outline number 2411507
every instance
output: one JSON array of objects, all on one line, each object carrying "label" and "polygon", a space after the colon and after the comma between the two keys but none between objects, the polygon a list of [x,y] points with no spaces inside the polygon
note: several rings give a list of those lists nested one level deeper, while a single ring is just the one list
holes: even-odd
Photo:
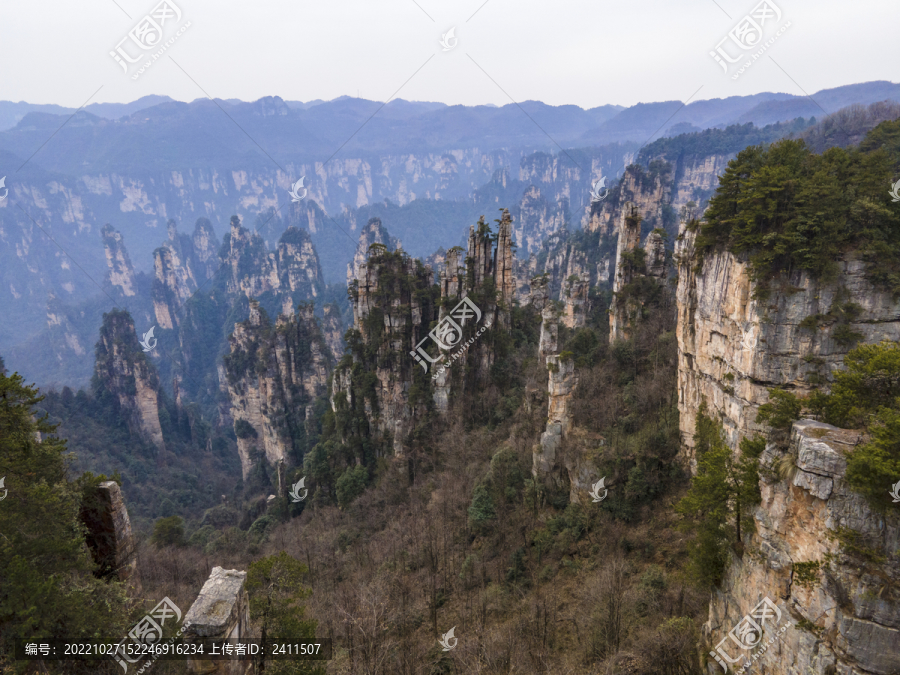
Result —
[{"label": "number 2411507", "polygon": [[304,643],[294,644],[276,643],[272,645],[272,653],[283,655],[311,655],[319,653],[320,644],[316,643]]}]

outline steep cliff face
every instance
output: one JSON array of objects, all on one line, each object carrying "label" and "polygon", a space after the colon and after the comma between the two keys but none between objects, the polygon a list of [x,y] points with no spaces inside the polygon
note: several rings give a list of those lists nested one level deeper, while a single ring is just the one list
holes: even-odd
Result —
[{"label": "steep cliff face", "polygon": [[[372,436],[390,444],[395,456],[404,457],[412,428],[431,408],[430,398],[439,414],[448,411],[453,387],[460,391],[473,382],[486,378],[494,356],[484,332],[493,327],[509,326],[511,309],[515,298],[512,247],[512,217],[504,210],[495,239],[483,218],[470,229],[467,253],[464,259],[461,247],[448,250],[436,285],[432,268],[408,257],[402,250],[391,252],[382,246],[368,250],[368,260],[362,264],[350,288],[355,328],[348,333],[348,353],[335,371],[331,404],[340,419],[352,414],[364,418]],[[452,367],[459,360],[469,363],[470,369]]]},{"label": "steep cliff face", "polygon": [[[547,423],[539,442],[532,447],[532,476],[553,494],[567,494],[569,503],[585,503],[587,491],[597,478],[597,469],[590,456],[590,451],[600,439],[582,429],[573,428],[572,403],[578,381],[572,352],[559,353],[558,335],[560,318],[570,328],[585,326],[585,302],[567,301],[564,315],[560,317],[557,305],[546,298],[547,277],[538,277],[533,282],[532,304],[540,310],[542,319],[538,351],[539,358],[548,370],[547,399]],[[584,281],[573,278],[566,286],[574,297],[587,289]],[[534,401],[538,400],[537,392],[529,392],[526,405],[535,409]]]},{"label": "steep cliff face", "polygon": [[106,279],[109,284],[120,291],[124,297],[130,297],[136,295],[136,284],[134,270],[122,237],[121,233],[107,223],[101,231],[107,263],[108,271]]},{"label": "steep cliff face", "polygon": [[335,305],[331,304],[323,308],[324,317],[322,323],[322,330],[327,345],[335,362],[339,360],[343,354],[344,350],[343,334],[344,332],[339,308]]},{"label": "steep cliff face", "polygon": [[205,217],[197,220],[192,237],[179,233],[175,221],[170,219],[167,226],[168,240],[154,251],[154,279],[151,292],[155,316],[159,327],[172,330],[180,321],[177,310],[197,289],[203,283],[214,275],[219,265],[216,253],[218,243],[209,221]]},{"label": "steep cliff face", "polygon": [[369,249],[372,244],[380,244],[385,246],[388,251],[394,251],[401,246],[399,240],[391,236],[379,218],[371,218],[361,232],[353,261],[348,265],[347,274],[348,285],[358,278],[360,268],[366,261]]},{"label": "steep cliff face", "polygon": [[117,400],[123,417],[132,433],[141,435],[160,450],[165,448],[159,417],[159,379],[155,369],[140,347],[131,316],[126,311],[114,310],[104,315],[99,340],[96,347],[95,381],[98,394],[109,393]]},{"label": "steep cliff face", "polygon": [[647,228],[664,227],[669,221],[665,207],[669,205],[672,192],[677,189],[673,181],[673,166],[664,162],[656,162],[650,170],[636,164],[629,166],[618,183],[610,190],[607,199],[591,204],[590,216],[585,228],[589,231],[598,231],[604,234],[616,233],[620,223],[623,212],[634,210],[646,224]]},{"label": "steep cliff face", "polygon": [[317,298],[323,291],[322,276],[318,258],[307,232],[295,227],[288,227],[281,236],[275,252],[268,249],[262,236],[241,226],[238,218],[234,216],[231,221],[230,234],[226,236],[220,251],[220,257],[229,271],[226,281],[226,288],[229,295],[244,295],[249,298],[258,298],[267,293],[280,297],[289,297],[293,304]]},{"label": "steep cliff face", "polygon": [[551,205],[542,194],[540,188],[531,184],[525,191],[523,196],[519,203],[512,211],[516,224],[514,233],[517,244],[526,252],[535,251],[546,237],[561,228],[568,220],[568,199],[564,197],[559,199],[557,203]]},{"label": "steep cliff face", "polygon": [[279,315],[274,327],[257,302],[251,302],[249,321],[237,324],[229,339],[230,353],[224,358],[224,369],[244,479],[262,456],[271,464],[285,463],[299,463],[305,450],[306,425],[311,416],[311,405],[315,397],[325,394],[327,376],[333,364],[331,353],[314,316],[312,305],[301,305],[299,312]]},{"label": "steep cliff face", "polygon": [[[765,471],[760,482],[762,500],[753,517],[756,527],[742,556],[734,555],[721,588],[713,593],[708,623],[703,627],[708,649],[737,671],[745,663],[752,663],[752,672],[828,674],[839,673],[891,675],[900,671],[900,597],[897,593],[900,571],[896,558],[875,561],[843,549],[835,533],[844,527],[858,532],[857,545],[882,547],[887,553],[900,548],[900,518],[896,512],[874,513],[860,495],[850,490],[845,480],[846,462],[844,455],[860,441],[859,433],[804,419],[793,426],[789,451],[797,458],[794,476],[783,479]],[[783,454],[771,444],[762,456],[762,466],[773,467]],[[741,635],[738,625],[750,626],[746,615],[766,630],[762,640],[752,633]],[[776,607],[765,621],[754,610],[765,597]],[[719,670],[712,656],[708,660],[708,673]]]},{"label": "steep cliff face", "polygon": [[758,407],[768,399],[767,389],[781,385],[800,395],[830,381],[854,343],[900,339],[900,303],[866,279],[864,264],[849,253],[837,262],[837,276],[831,283],[820,282],[801,270],[772,281],[772,288],[787,290],[774,292],[765,301],[754,299],[756,288],[750,278],[748,264],[725,250],[706,255],[700,267],[694,247],[696,232],[685,231],[675,246],[678,269],[677,295],[679,360],[678,379],[680,420],[686,460],[692,461],[696,415],[703,397],[711,410],[721,415],[729,445],[736,448],[740,438],[762,430],[755,422]]},{"label": "steep cliff face", "polygon": [[643,247],[640,247],[641,220],[636,208],[628,204],[622,216],[617,247],[612,301],[610,307],[610,343],[627,338],[636,321],[640,320],[644,314],[643,303],[649,298],[642,287],[644,280],[652,280],[661,286],[665,286],[667,279],[667,259],[665,247],[665,231],[655,230],[648,234]]},{"label": "steep cliff face", "polygon": [[367,261],[361,264],[356,278],[350,287],[354,321],[353,329],[348,335],[348,353],[335,370],[331,400],[334,411],[339,415],[352,414],[365,419],[371,434],[390,446],[395,456],[404,456],[408,436],[416,418],[427,410],[427,401],[420,398],[411,400],[410,391],[418,364],[408,355],[425,336],[431,319],[437,312],[431,272],[418,261],[410,258],[401,251],[391,252],[373,249]]}]

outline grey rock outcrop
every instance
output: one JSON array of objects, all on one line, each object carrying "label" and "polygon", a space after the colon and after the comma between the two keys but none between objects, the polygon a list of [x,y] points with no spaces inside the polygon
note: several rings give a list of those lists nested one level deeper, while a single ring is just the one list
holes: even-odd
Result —
[{"label": "grey rock outcrop", "polygon": [[155,368],[140,347],[131,316],[126,311],[114,310],[105,314],[96,348],[95,372],[98,386],[112,394],[119,404],[122,416],[126,421],[131,432],[146,439],[159,450],[164,450],[164,441],[159,418],[159,379]]},{"label": "grey rock outcrop", "polygon": [[209,221],[205,218],[199,218],[196,223],[192,237],[179,233],[174,220],[169,220],[167,227],[168,240],[154,251],[154,277],[151,292],[155,316],[159,326],[165,329],[171,329],[178,325],[180,319],[177,309],[196,291],[198,287],[213,275],[219,267],[218,254],[218,243]]},{"label": "grey rock outcrop", "polygon": [[137,558],[134,538],[128,513],[118,484],[113,481],[106,481],[86,491],[81,507],[80,517],[87,530],[86,542],[94,560],[102,576],[115,578],[128,586],[130,594],[135,595],[140,592],[141,585],[137,570]]},{"label": "grey rock outcrop", "polygon": [[[749,658],[755,672],[860,675],[866,674],[891,675],[900,671],[900,598],[894,590],[900,581],[900,562],[889,554],[900,547],[900,513],[873,513],[862,496],[852,491],[845,480],[846,455],[860,440],[860,433],[809,420],[794,423],[788,453],[794,457],[795,468],[785,479],[764,471],[760,483],[762,500],[754,514],[755,532],[746,536],[744,556],[733,555],[720,590],[713,592],[708,621],[703,630],[708,652],[720,645],[736,670]],[[764,598],[768,598],[780,609],[782,631],[766,625],[766,642],[773,635],[782,635],[774,646],[757,653],[757,649],[743,649],[726,635]],[[882,552],[886,557],[880,562],[843,551],[837,534],[841,527],[855,530],[856,544]],[[782,451],[770,444],[763,454],[761,465],[772,468],[782,460]],[[707,672],[719,671],[710,657]]]},{"label": "grey rock outcrop", "polygon": [[[249,600],[245,585],[247,575],[246,571],[226,570],[221,567],[214,567],[208,579],[204,584],[197,598],[184,617],[184,640],[189,642],[205,639],[250,639]],[[225,675],[244,675],[250,671],[251,663],[249,655],[226,660],[206,660],[188,657],[188,672],[197,674],[218,673]]]},{"label": "grey rock outcrop", "polygon": [[390,235],[378,217],[372,217],[361,231],[352,263],[348,263],[347,278],[348,285],[359,276],[360,268],[366,261],[370,246],[374,244],[380,244],[386,247],[388,251],[396,251],[400,246],[400,241]]},{"label": "grey rock outcrop", "polygon": [[678,284],[676,294],[678,321],[676,334],[679,347],[678,381],[680,421],[685,459],[692,461],[696,414],[704,398],[712,414],[721,415],[730,447],[737,448],[740,438],[765,430],[755,422],[759,406],[768,401],[768,388],[785,385],[800,396],[832,380],[854,342],[836,340],[835,329],[842,325],[865,343],[900,340],[900,303],[866,279],[864,263],[850,255],[838,260],[836,280],[825,284],[800,271],[772,280],[774,285],[791,289],[791,293],[773,292],[765,302],[754,298],[756,287],[750,278],[749,264],[724,250],[706,254],[700,267],[694,247],[696,232],[685,231],[677,243]]},{"label": "grey rock outcrop", "polygon": [[108,224],[101,229],[108,269],[106,280],[113,287],[119,289],[123,296],[128,297],[136,296],[136,288],[135,273],[122,237],[121,233]]},{"label": "grey rock outcrop", "polygon": [[333,365],[333,359],[309,304],[300,305],[297,313],[281,314],[273,327],[257,302],[252,301],[249,321],[236,324],[234,332],[229,338],[230,353],[225,359],[225,373],[243,475],[246,479],[258,453],[263,453],[269,464],[275,465],[290,458],[293,440],[307,423],[308,407],[317,396],[325,394],[327,377]]},{"label": "grey rock outcrop", "polygon": [[613,279],[613,298],[610,309],[610,328],[609,339],[611,343],[618,340],[627,338],[629,330],[629,305],[620,295],[625,287],[631,283],[637,272],[634,262],[628,258],[627,254],[631,254],[639,247],[641,226],[641,219],[636,205],[628,203],[624,208],[621,215]]}]

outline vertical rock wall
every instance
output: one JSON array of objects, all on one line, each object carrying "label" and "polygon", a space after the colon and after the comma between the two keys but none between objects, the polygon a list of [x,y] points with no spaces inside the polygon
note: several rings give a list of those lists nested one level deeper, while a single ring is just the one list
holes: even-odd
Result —
[{"label": "vertical rock wall", "polygon": [[332,356],[314,316],[311,305],[301,305],[298,313],[279,316],[274,327],[256,302],[251,302],[250,320],[238,324],[229,339],[230,353],[225,359],[225,372],[243,476],[246,480],[258,452],[262,452],[270,465],[288,461],[302,449],[293,447],[293,441],[306,426],[308,407],[316,396],[325,394],[328,374],[333,363]]},{"label": "vertical rock wall", "polygon": [[[900,549],[900,513],[893,511],[883,514],[873,512],[862,497],[851,490],[844,479],[846,468],[845,454],[860,441],[859,433],[804,419],[794,424],[789,452],[797,459],[792,475],[783,479],[764,471],[760,483],[762,500],[754,515],[755,531],[746,537],[744,555],[733,554],[721,587],[713,592],[708,623],[704,626],[705,652],[713,651],[736,671],[749,660],[753,672],[786,675],[801,673],[811,675],[892,675],[900,671],[900,563],[895,556],[880,562],[844,552],[834,535],[838,528],[851,528],[857,532],[861,546],[882,548],[886,553]],[[764,597],[778,609],[765,627],[764,639],[747,648],[728,634],[742,624]],[[770,468],[778,464],[783,453],[771,444],[762,456],[762,465]],[[719,667],[710,655],[706,672],[718,671]],[[747,641],[756,642],[756,635],[750,634]],[[763,648],[775,636],[772,646]]]},{"label": "vertical rock wall", "polygon": [[140,347],[131,316],[126,311],[114,310],[104,315],[96,350],[95,372],[98,386],[112,394],[116,399],[131,432],[142,436],[160,450],[164,449],[164,441],[159,419],[159,379],[155,369]]},{"label": "vertical rock wall", "polygon": [[[772,280],[773,291],[765,301],[756,299],[748,263],[726,251],[710,253],[700,262],[694,248],[695,232],[685,231],[677,243],[678,282],[677,295],[679,359],[678,376],[680,421],[685,458],[692,462],[696,414],[704,397],[712,413],[721,416],[730,446],[737,447],[740,438],[762,430],[755,422],[757,408],[768,400],[768,387],[786,387],[800,396],[833,379],[833,371],[840,368],[853,343],[836,341],[835,330],[841,323],[860,336],[860,342],[873,343],[900,339],[900,303],[865,279],[863,263],[851,256],[838,260],[838,275],[832,283],[821,283],[802,271]],[[850,302],[855,307],[849,315],[843,310]],[[817,322],[807,320],[818,315]]]}]

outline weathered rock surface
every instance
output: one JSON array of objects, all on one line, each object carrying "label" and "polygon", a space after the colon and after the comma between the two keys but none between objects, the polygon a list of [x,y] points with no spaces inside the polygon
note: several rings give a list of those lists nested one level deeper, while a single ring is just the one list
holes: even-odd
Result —
[{"label": "weathered rock surface", "polygon": [[215,273],[219,265],[217,254],[218,243],[209,221],[203,217],[196,221],[194,232],[192,237],[179,233],[174,220],[169,220],[167,227],[168,239],[165,243],[154,251],[154,278],[151,293],[156,319],[161,328],[170,329],[178,325],[180,319],[177,310],[197,289],[199,285],[203,283]]},{"label": "weathered rock surface", "polygon": [[322,331],[326,342],[335,362],[340,359],[344,351],[343,335],[344,331],[339,308],[335,305],[331,304],[324,306],[323,311]]},{"label": "weathered rock surface", "polygon": [[630,315],[633,309],[621,295],[624,288],[631,283],[639,272],[633,261],[627,258],[627,254],[632,254],[639,246],[640,242],[641,220],[636,206],[629,203],[623,209],[620,222],[613,278],[613,297],[610,308],[610,328],[609,337],[610,343],[623,339],[627,339],[630,327]]},{"label": "weathered rock surface", "polygon": [[545,358],[549,375],[548,382],[548,414],[546,430],[542,434],[540,442],[532,448],[532,475],[543,482],[552,481],[559,485],[562,465],[558,458],[561,443],[571,428],[572,421],[569,404],[577,384],[574,361],[570,359],[562,359],[556,354],[550,354]]},{"label": "weathered rock surface", "polygon": [[[188,642],[204,639],[250,639],[249,600],[245,585],[247,575],[246,571],[226,570],[221,567],[214,567],[210,576],[184,618],[184,640]],[[205,674],[214,672],[226,675],[243,675],[250,671],[251,663],[248,655],[227,660],[205,660],[188,657],[188,672]]]},{"label": "weathered rock surface", "polygon": [[534,251],[540,248],[541,243],[546,237],[560,229],[568,220],[569,205],[567,197],[561,197],[552,204],[543,196],[540,187],[531,184],[524,192],[521,200],[512,210],[516,225],[514,233],[517,244],[522,248],[523,253]]},{"label": "weathered rock surface", "polygon": [[[785,386],[800,396],[833,379],[832,372],[842,367],[843,359],[854,344],[835,340],[834,329],[842,323],[861,337],[860,341],[870,343],[900,339],[900,303],[865,279],[863,262],[848,256],[837,261],[838,273],[835,282],[824,284],[801,272],[776,278],[768,301],[754,300],[755,285],[750,280],[748,264],[725,250],[707,255],[698,271],[694,247],[695,233],[686,231],[677,243],[678,280],[677,295],[679,359],[678,376],[680,420],[685,458],[692,461],[696,414],[704,397],[712,414],[721,414],[729,445],[736,448],[741,437],[763,430],[755,421],[757,408],[768,400],[767,388]],[[809,328],[800,326],[807,317],[831,314]],[[852,312],[845,312],[846,303],[853,302]]]},{"label": "weathered rock surface", "polygon": [[[900,595],[896,592],[900,581],[900,562],[894,554],[900,546],[900,514],[891,510],[883,515],[872,511],[862,496],[852,491],[844,479],[846,468],[845,453],[860,441],[860,433],[802,419],[793,425],[790,452],[796,459],[794,476],[782,479],[764,474],[760,482],[762,500],[754,515],[756,532],[746,536],[744,556],[733,555],[721,589],[713,593],[708,622],[703,628],[709,652],[766,596],[773,601],[781,613],[780,626],[787,626],[780,640],[754,660],[755,649],[743,649],[729,638],[721,646],[736,669],[749,658],[756,673],[825,675],[837,673],[849,675],[891,675],[900,672]],[[861,545],[878,549],[887,557],[880,563],[844,553],[834,535],[839,528],[851,528],[859,533]],[[772,467],[782,458],[782,452],[771,444],[762,456],[762,465]],[[719,666],[710,657],[706,672],[718,671]],[[765,640],[774,634],[774,626],[769,622]]]},{"label": "weathered rock surface", "polygon": [[[409,355],[426,333],[431,316],[436,314],[435,304],[427,300],[422,304],[423,295],[433,284],[432,273],[417,261],[399,253],[372,256],[359,267],[358,275],[351,286],[354,326],[364,344],[375,340],[378,364],[365,364],[365,368],[371,368],[376,377],[375,404],[367,397],[359,396],[352,373],[353,363],[342,363],[336,368],[332,388],[331,403],[335,411],[343,405],[362,410],[373,432],[382,438],[391,437],[394,456],[403,456],[415,416],[425,409],[410,405],[409,398],[413,368],[421,367]],[[358,359],[360,355],[353,352],[353,358]]]},{"label": "weathered rock surface", "polygon": [[106,280],[110,285],[118,289],[126,297],[133,297],[136,293],[135,273],[122,237],[121,233],[108,224],[101,229],[108,269]]},{"label": "weathered rock surface", "polygon": [[160,450],[164,449],[164,441],[159,419],[159,379],[155,368],[140,347],[131,316],[126,311],[114,310],[105,314],[96,349],[95,373],[100,387],[110,392],[116,399],[131,432],[142,436]]},{"label": "weathered rock surface", "polygon": [[224,363],[231,409],[244,478],[246,479],[260,452],[272,465],[291,461],[294,439],[305,435],[308,407],[317,396],[325,394],[327,377],[334,361],[310,305],[301,305],[297,314],[280,314],[274,327],[256,301],[252,303],[249,321],[236,324],[234,332],[229,338],[230,352]]},{"label": "weathered rock surface", "polygon": [[88,532],[86,540],[94,561],[103,576],[111,576],[127,584],[131,593],[136,594],[140,589],[140,581],[137,571],[137,561],[135,543],[127,510],[118,484],[113,481],[105,481],[95,488],[88,490],[82,503],[80,517]]},{"label": "weathered rock surface", "polygon": [[396,251],[400,246],[400,241],[396,238],[391,236],[378,217],[372,217],[361,231],[353,261],[348,265],[347,274],[347,280],[348,284],[358,277],[360,268],[365,262],[368,256],[369,248],[372,244],[380,244],[386,247],[388,251]]},{"label": "weathered rock surface", "polygon": [[563,288],[563,294],[565,298],[565,304],[562,319],[564,325],[571,329],[576,329],[584,326],[588,307],[589,285],[589,279],[573,275],[565,281]]},{"label": "weathered rock surface", "polygon": [[230,272],[226,281],[227,291],[232,296],[244,294],[247,298],[256,298],[267,292],[274,293],[279,305],[285,306],[289,301],[291,306],[319,297],[324,289],[319,261],[307,232],[294,226],[288,227],[282,234],[274,251],[269,250],[262,236],[241,226],[238,217],[232,217],[230,232],[225,238],[221,251],[223,262]]}]

